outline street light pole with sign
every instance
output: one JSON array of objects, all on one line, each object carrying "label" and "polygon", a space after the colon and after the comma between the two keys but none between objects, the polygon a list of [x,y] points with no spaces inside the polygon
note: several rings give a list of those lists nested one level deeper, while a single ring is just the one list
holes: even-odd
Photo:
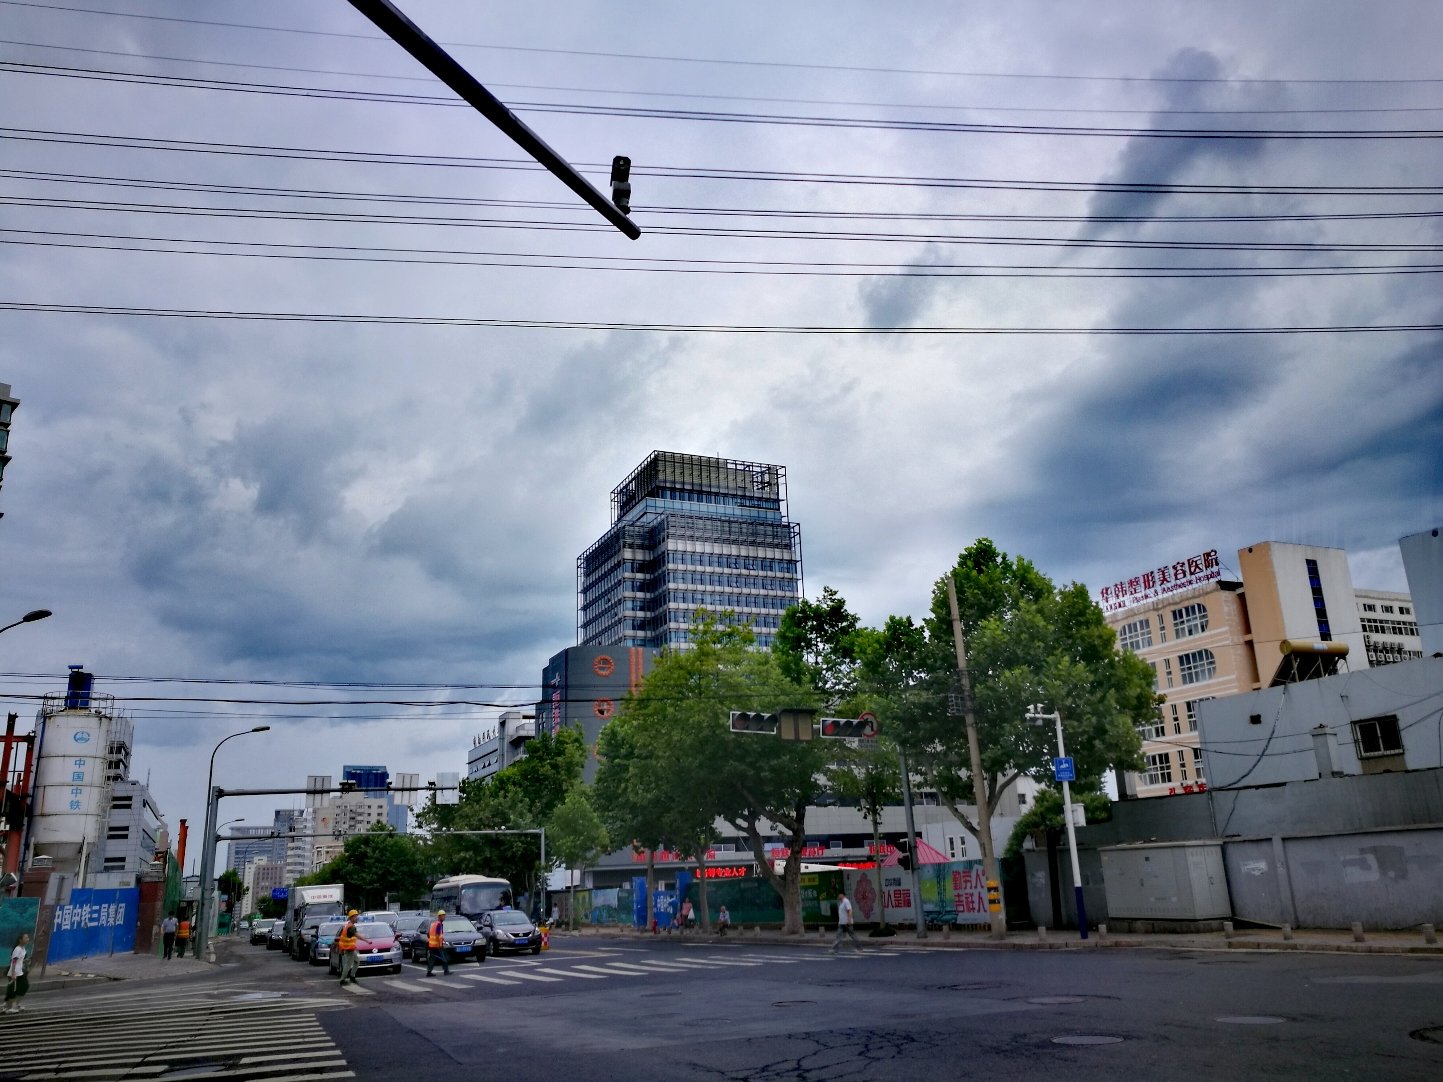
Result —
[{"label": "street light pole with sign", "polygon": [[1080,936],[1082,940],[1088,939],[1088,924],[1085,909],[1070,791],[1070,782],[1076,780],[1075,761],[1066,755],[1061,715],[1060,711],[1044,714],[1042,704],[1033,704],[1026,716],[1031,723],[1040,724],[1050,720],[1055,722],[1058,756],[1053,760],[1054,778],[1062,785],[1064,818],[1067,831],[1076,910]]},{"label": "street light pole with sign", "polygon": [[214,947],[209,925],[214,918],[210,904],[215,894],[214,864],[217,841],[218,793],[213,784],[214,768],[216,754],[224,743],[239,736],[268,731],[271,726],[263,725],[228,735],[216,744],[211,755],[208,775],[206,820],[202,851],[199,888],[195,925],[197,939],[194,946],[195,956],[210,962],[215,962]]}]

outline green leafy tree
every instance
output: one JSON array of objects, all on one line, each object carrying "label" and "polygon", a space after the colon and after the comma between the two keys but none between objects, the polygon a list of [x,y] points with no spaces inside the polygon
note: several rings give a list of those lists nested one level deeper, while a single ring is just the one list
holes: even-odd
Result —
[{"label": "green leafy tree", "polygon": [[[1057,587],[1025,558],[1008,556],[982,538],[962,553],[951,571],[966,637],[971,690],[989,804],[1024,776],[1047,783],[1056,749],[1052,727],[1028,723],[1029,704],[1038,703],[1063,714],[1069,754],[1076,760],[1079,789],[1096,790],[1107,769],[1140,767],[1140,740],[1137,727],[1155,715],[1158,702],[1151,668],[1132,654],[1118,650],[1114,633],[1082,584]],[[904,686],[899,697],[904,723],[901,735],[916,763],[952,814],[977,838],[992,827],[965,814],[961,805],[975,803],[965,728],[947,702],[956,695],[952,626],[945,576],[935,584],[925,645],[908,640],[917,651],[895,675]]]},{"label": "green leafy tree", "polygon": [[[577,785],[552,813],[548,821],[547,830],[552,853],[573,873],[583,873],[609,848],[609,836],[584,787]],[[576,913],[573,878],[570,888],[570,926],[574,929],[576,925]]]},{"label": "green leafy tree", "polygon": [[[1022,815],[1014,826],[1004,853],[1007,858],[1020,855],[1027,837],[1040,834],[1054,835],[1065,828],[1062,795],[1057,789],[1043,788],[1038,790],[1031,807]],[[1080,793],[1074,789],[1072,793],[1073,802],[1083,804],[1088,823],[1105,822],[1111,818],[1111,801],[1105,793],[1098,791]]]},{"label": "green leafy tree", "polygon": [[[774,654],[757,650],[750,629],[702,614],[689,650],[663,653],[642,688],[624,701],[620,713],[633,726],[626,742],[604,748],[603,755],[626,753],[632,757],[624,782],[637,794],[635,807],[647,809],[648,815],[637,821],[660,836],[675,837],[682,832],[654,815],[659,808],[690,806],[700,822],[723,818],[749,837],[756,860],[783,901],[784,932],[797,935],[802,929],[800,870],[807,808],[821,791],[826,755],[815,744],[784,742],[774,736],[733,734],[728,727],[730,710],[770,711],[813,707],[816,697],[810,688],[785,676]],[[778,831],[791,851],[779,875],[765,850],[765,840]]]},{"label": "green leafy tree", "polygon": [[413,837],[398,834],[387,824],[375,823],[367,832],[347,838],[341,853],[322,868],[317,878],[320,883],[344,883],[348,903],[360,909],[384,908],[389,895],[416,902],[430,890],[424,862]]},{"label": "green leafy tree", "polygon": [[220,893],[229,899],[230,907],[229,911],[233,920],[237,919],[245,913],[245,899],[246,889],[240,876],[236,871],[228,869],[217,878],[217,887]]},{"label": "green leafy tree", "polygon": [[548,869],[541,866],[538,834],[447,835],[447,831],[539,830],[579,781],[587,752],[581,732],[567,727],[554,734],[543,730],[527,744],[526,755],[487,780],[462,780],[458,804],[437,804],[433,797],[417,814],[418,824],[432,835],[425,868],[431,881],[453,874],[477,873],[504,877],[519,889],[536,883]]}]

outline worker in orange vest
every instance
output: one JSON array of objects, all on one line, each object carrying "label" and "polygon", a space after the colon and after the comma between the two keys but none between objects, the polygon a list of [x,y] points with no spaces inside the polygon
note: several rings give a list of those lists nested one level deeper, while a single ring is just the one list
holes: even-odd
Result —
[{"label": "worker in orange vest", "polygon": [[357,944],[361,940],[356,925],[356,921],[359,915],[353,908],[348,914],[346,923],[336,936],[334,947],[338,954],[340,977],[340,984],[344,986],[348,980],[352,983],[357,983],[358,967]]},{"label": "worker in orange vest", "polygon": [[191,923],[189,919],[181,919],[176,930],[176,949],[178,957],[184,958],[188,943],[191,937]]},{"label": "worker in orange vest", "polygon": [[432,976],[435,964],[439,961],[443,970],[443,975],[449,975],[449,967],[444,934],[444,919],[446,915],[445,910],[438,910],[434,921],[428,926],[428,948],[426,977]]}]

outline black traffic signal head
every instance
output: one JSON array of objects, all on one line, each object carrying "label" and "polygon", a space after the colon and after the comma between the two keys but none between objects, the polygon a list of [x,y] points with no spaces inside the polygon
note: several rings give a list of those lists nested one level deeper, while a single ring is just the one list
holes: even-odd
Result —
[{"label": "black traffic signal head", "polygon": [[863,714],[859,719],[827,718],[820,719],[820,735],[825,738],[838,739],[875,739],[877,732],[877,721],[873,715]]},{"label": "black traffic signal head", "polygon": [[778,732],[779,719],[777,714],[771,713],[736,711],[730,711],[730,731],[735,732],[774,735]]},{"label": "black traffic signal head", "polygon": [[631,161],[629,157],[617,154],[613,159],[610,179],[614,206],[624,214],[630,214],[631,186],[629,180]]}]

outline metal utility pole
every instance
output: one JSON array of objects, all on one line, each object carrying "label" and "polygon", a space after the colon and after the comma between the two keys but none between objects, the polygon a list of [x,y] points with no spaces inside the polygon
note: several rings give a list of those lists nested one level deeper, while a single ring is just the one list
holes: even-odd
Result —
[{"label": "metal utility pole", "polygon": [[[927,939],[927,932],[920,888],[919,858],[916,842],[917,837],[910,781],[910,772],[905,751],[899,747],[899,755],[906,826],[910,842],[913,912],[916,939]],[[878,854],[879,870],[880,874],[880,854]]]},{"label": "metal utility pole", "polygon": [[1034,704],[1027,716],[1029,720],[1040,722],[1050,720],[1055,722],[1058,753],[1058,758],[1054,766],[1054,776],[1062,783],[1064,819],[1067,831],[1077,919],[1081,940],[1088,939],[1088,925],[1085,908],[1078,850],[1070,794],[1070,782],[1074,776],[1075,766],[1066,756],[1061,715],[1059,710],[1050,714],[1043,713],[1041,704]]},{"label": "metal utility pole", "polygon": [[[989,887],[999,882],[999,871],[991,830],[991,815],[986,783],[982,764],[966,654],[965,640],[953,576],[949,568],[946,579],[969,750],[971,775],[978,816],[978,835],[983,855],[984,871]],[[999,907],[995,908],[989,903],[990,939],[1005,939],[1005,921]]]},{"label": "metal utility pole", "polygon": [[[350,0],[351,4],[431,72],[608,220],[630,239],[638,239],[642,232],[620,207],[609,200],[546,143],[441,47],[388,0]],[[612,176],[619,200],[629,209],[630,189],[629,180],[630,160],[619,155],[614,161]]]}]

